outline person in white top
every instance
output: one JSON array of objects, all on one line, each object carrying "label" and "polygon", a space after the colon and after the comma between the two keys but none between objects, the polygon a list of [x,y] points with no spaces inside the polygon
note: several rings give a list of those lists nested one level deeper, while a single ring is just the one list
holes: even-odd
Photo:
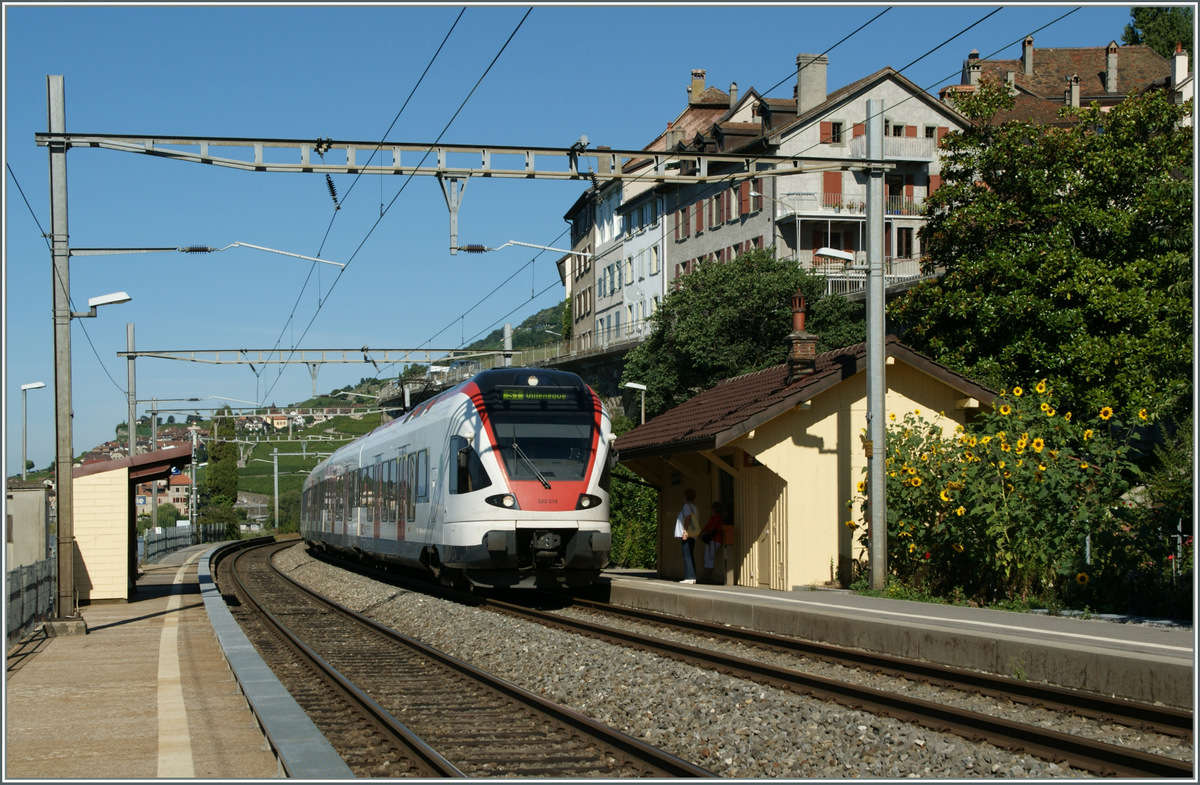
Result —
[{"label": "person in white top", "polygon": [[681,541],[681,549],[684,567],[684,578],[680,583],[691,584],[696,584],[696,573],[694,561],[694,550],[695,540],[700,528],[697,509],[694,500],[696,495],[694,489],[688,488],[684,491],[685,501],[677,517],[674,536]]}]

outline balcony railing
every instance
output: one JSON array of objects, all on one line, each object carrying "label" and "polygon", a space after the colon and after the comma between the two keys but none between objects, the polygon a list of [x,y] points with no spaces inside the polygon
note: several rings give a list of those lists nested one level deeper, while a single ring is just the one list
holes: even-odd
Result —
[{"label": "balcony railing", "polygon": [[[856,218],[866,217],[866,195],[851,193],[792,193],[786,194],[775,202],[777,220],[797,216],[806,216],[828,218],[837,215]],[[884,203],[885,214],[889,216],[906,217],[922,217],[925,204],[924,197],[886,196]]]},{"label": "balcony railing", "polygon": [[[924,137],[904,137],[884,136],[883,141],[883,158],[891,160],[915,160],[932,161],[937,157],[937,149],[936,140]],[[866,136],[859,136],[851,139],[847,147],[850,158],[863,159],[867,157],[867,141]]]}]

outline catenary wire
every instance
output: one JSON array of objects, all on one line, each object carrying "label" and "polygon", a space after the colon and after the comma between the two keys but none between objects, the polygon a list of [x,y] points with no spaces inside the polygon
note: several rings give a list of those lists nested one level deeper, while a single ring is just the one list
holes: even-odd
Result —
[{"label": "catenary wire", "polygon": [[[402,193],[415,174],[410,174],[376,221],[372,225],[362,240],[335,277],[329,288],[319,303],[316,310],[300,336],[301,342],[313,324],[344,274],[380,223]],[[529,8],[477,81],[426,153],[425,158],[430,154],[466,105],[521,28],[533,9]],[[283,373],[284,368],[282,364],[280,370],[272,384],[264,394],[264,398],[268,397]],[[292,347],[287,357],[295,353],[296,348]]]},{"label": "catenary wire", "polygon": [[[42,228],[39,220],[24,193],[17,178],[10,165],[6,163],[6,167],[13,182],[21,196],[49,250],[54,252],[48,235]],[[128,392],[118,384],[109,372],[98,352],[85,326],[81,322],[80,327],[99,365],[115,388],[124,396],[128,398]],[[65,289],[58,270],[56,266],[52,268],[60,287]],[[67,296],[69,310],[73,312],[75,307],[68,291]]]}]

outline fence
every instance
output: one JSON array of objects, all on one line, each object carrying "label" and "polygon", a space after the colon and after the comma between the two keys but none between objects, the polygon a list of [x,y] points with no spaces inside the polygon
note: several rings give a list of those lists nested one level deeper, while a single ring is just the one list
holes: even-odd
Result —
[{"label": "fence", "polygon": [[221,524],[205,524],[197,527],[183,526],[164,528],[162,533],[154,533],[149,531],[138,537],[138,563],[143,564],[152,562],[166,554],[190,545],[222,541],[226,539],[226,527]]},{"label": "fence", "polygon": [[36,624],[50,617],[54,608],[54,598],[57,584],[56,577],[57,558],[52,558],[21,566],[7,572],[7,583],[8,593],[7,602],[6,647],[10,647],[19,642],[23,635]]}]

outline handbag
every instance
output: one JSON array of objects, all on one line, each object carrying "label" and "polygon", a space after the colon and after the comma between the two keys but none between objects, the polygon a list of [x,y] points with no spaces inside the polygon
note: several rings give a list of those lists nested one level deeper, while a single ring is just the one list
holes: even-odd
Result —
[{"label": "handbag", "polygon": [[696,537],[699,533],[701,528],[696,516],[692,514],[685,515],[684,524],[684,529],[689,537]]},{"label": "handbag", "polygon": [[711,543],[715,537],[716,531],[706,531],[701,536],[702,541],[706,544]]}]

